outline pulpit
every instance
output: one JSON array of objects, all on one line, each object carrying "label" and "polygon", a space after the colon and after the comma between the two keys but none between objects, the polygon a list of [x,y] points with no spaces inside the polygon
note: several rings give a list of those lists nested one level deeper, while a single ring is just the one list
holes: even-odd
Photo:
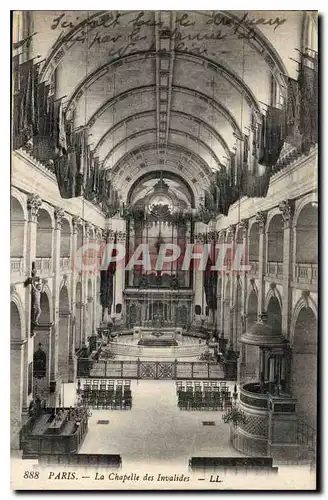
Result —
[{"label": "pulpit", "polygon": [[240,389],[240,397],[239,406],[245,417],[245,422],[241,422],[232,431],[231,438],[233,446],[240,451],[248,455],[265,456],[272,456],[278,459],[294,459],[298,452],[297,437],[297,426],[296,401],[288,392],[288,384],[286,378],[288,361],[290,353],[287,339],[280,333],[273,330],[266,322],[266,315],[261,315],[258,322],[251,327],[250,331],[245,332],[240,338],[240,342],[249,345],[257,346],[260,350],[260,380],[244,384]]}]

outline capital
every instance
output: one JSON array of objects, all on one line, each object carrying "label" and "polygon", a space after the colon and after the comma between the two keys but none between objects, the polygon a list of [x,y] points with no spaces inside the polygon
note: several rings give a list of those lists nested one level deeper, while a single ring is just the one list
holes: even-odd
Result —
[{"label": "capital", "polygon": [[231,224],[233,225],[228,226],[227,231],[227,237],[230,233],[233,237],[235,236],[236,228],[236,224]]},{"label": "capital", "polygon": [[195,238],[196,242],[205,243],[206,243],[208,234],[204,232],[202,233],[197,233],[195,236]]},{"label": "capital", "polygon": [[126,238],[126,233],[125,233],[121,231],[120,230],[117,234],[117,241],[124,242]]},{"label": "capital", "polygon": [[242,233],[243,238],[245,238],[247,234],[248,226],[248,220],[246,219],[242,219],[239,224],[238,226],[238,230],[240,229]]},{"label": "capital", "polygon": [[93,229],[93,226],[89,223],[85,223],[84,228],[84,234],[86,238],[89,238],[91,233]]},{"label": "capital", "polygon": [[107,229],[103,230],[103,237],[107,243],[114,243],[115,237],[115,232],[111,229]]},{"label": "capital", "polygon": [[103,230],[101,229],[102,228],[96,227],[95,232],[95,238],[98,240],[102,240],[103,238]]},{"label": "capital", "polygon": [[42,204],[42,201],[39,195],[33,194],[27,200],[27,206],[29,218],[30,221],[37,222],[37,218],[39,210]]},{"label": "capital", "polygon": [[74,233],[78,232],[77,231],[78,226],[82,224],[82,221],[80,217],[79,216],[75,216],[72,218],[73,232]]},{"label": "capital", "polygon": [[213,230],[208,233],[208,241],[217,241],[219,237],[219,232],[215,230]]},{"label": "capital", "polygon": [[263,230],[265,226],[267,218],[267,213],[262,211],[258,211],[255,217],[255,220],[257,224],[258,224],[260,229]]},{"label": "capital", "polygon": [[294,202],[291,200],[285,200],[279,203],[279,209],[282,213],[282,215],[284,223],[285,228],[290,226],[291,223],[293,218],[294,212]]},{"label": "capital", "polygon": [[56,207],[54,211],[55,221],[55,228],[57,229],[61,229],[64,216],[65,216],[65,214],[64,210],[60,207]]}]

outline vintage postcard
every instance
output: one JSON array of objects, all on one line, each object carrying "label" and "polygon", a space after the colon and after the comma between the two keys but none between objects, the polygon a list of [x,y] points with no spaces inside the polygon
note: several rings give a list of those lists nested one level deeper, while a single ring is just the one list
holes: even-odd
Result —
[{"label": "vintage postcard", "polygon": [[138,11],[85,11],[27,10],[12,11],[11,276],[10,296],[11,486],[13,490],[310,490],[318,489],[317,432],[318,318],[318,15],[316,11]]}]

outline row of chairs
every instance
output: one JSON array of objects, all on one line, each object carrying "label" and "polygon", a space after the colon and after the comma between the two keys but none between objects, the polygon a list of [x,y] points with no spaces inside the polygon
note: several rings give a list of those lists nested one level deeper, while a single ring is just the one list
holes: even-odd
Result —
[{"label": "row of chairs", "polygon": [[207,391],[194,391],[196,392],[181,391],[178,395],[178,407],[182,410],[224,410],[232,407],[232,396],[228,393],[223,393],[223,394],[219,391],[215,391],[211,392]]},{"label": "row of chairs", "polygon": [[213,381],[209,382],[189,381],[184,382],[182,381],[177,381],[176,383],[177,395],[180,392],[214,392],[229,393],[230,391],[229,387],[227,386],[226,382],[221,382]]},{"label": "row of chairs", "polygon": [[112,409],[125,410],[132,409],[132,394],[130,389],[127,388],[122,391],[115,391],[111,389],[107,390],[83,390],[79,393],[79,398],[81,405],[89,408],[100,409]]},{"label": "row of chairs", "polygon": [[121,380],[99,379],[86,379],[82,381],[78,381],[77,388],[79,390],[83,389],[84,391],[93,390],[114,390],[118,392],[121,392],[126,389],[130,389],[131,385],[131,380]]}]

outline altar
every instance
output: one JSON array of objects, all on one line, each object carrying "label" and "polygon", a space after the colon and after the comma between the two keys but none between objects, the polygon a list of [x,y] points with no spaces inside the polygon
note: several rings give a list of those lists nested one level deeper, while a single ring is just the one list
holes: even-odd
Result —
[{"label": "altar", "polygon": [[194,293],[192,289],[180,289],[178,292],[170,289],[165,290],[155,289],[150,290],[144,289],[126,288],[124,292],[126,317],[126,323],[128,328],[140,327],[144,329],[152,328],[162,329],[166,330],[168,328],[174,329],[179,327],[186,328],[191,324],[192,308]]},{"label": "altar", "polygon": [[140,328],[138,332],[134,335],[139,336],[138,344],[136,344],[140,346],[159,347],[165,347],[176,346],[178,345],[177,338],[176,338],[178,334],[177,329],[169,328],[156,328],[147,327],[143,328]]}]

